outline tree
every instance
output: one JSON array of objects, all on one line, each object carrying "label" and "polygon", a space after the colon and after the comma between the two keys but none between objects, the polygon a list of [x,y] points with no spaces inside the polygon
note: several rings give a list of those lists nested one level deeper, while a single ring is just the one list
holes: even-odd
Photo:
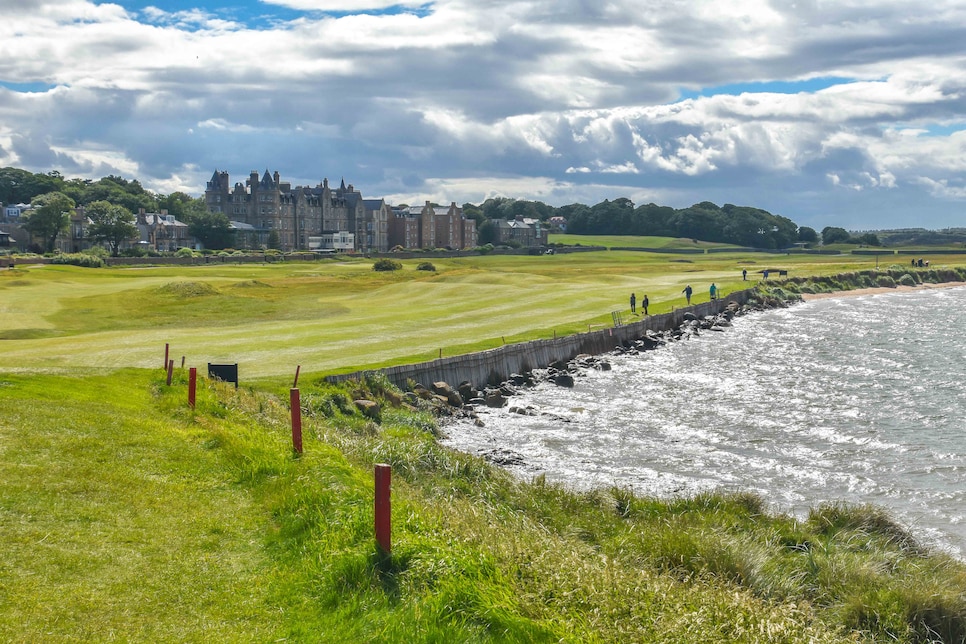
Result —
[{"label": "tree", "polygon": [[268,249],[277,250],[281,250],[281,243],[280,236],[277,230],[272,229],[268,235],[267,244]]},{"label": "tree", "polygon": [[216,213],[207,211],[203,204],[198,208],[193,201],[186,209],[185,217],[189,233],[199,241],[205,248],[219,250],[231,246],[234,240],[234,231],[225,213]]},{"label": "tree", "polygon": [[23,228],[33,235],[43,238],[46,252],[53,252],[57,237],[69,229],[70,215],[75,207],[74,201],[64,194],[59,192],[51,192],[35,197],[31,202],[33,208],[26,213]]},{"label": "tree", "polygon": [[818,243],[818,233],[811,227],[804,226],[799,228],[798,233],[798,240],[807,244],[812,243]]},{"label": "tree", "polygon": [[88,237],[95,242],[107,242],[112,256],[118,257],[121,243],[138,237],[139,233],[133,214],[125,208],[121,206],[114,205],[106,201],[95,201],[88,205],[85,211],[91,222],[87,232]]},{"label": "tree", "polygon": [[499,231],[497,223],[492,220],[485,220],[479,227],[477,234],[477,240],[480,245],[484,245],[488,243],[493,244],[497,244],[499,241]]},{"label": "tree", "polygon": [[851,240],[851,236],[844,228],[827,226],[821,231],[822,241],[824,245],[829,245],[839,243],[849,243]]}]

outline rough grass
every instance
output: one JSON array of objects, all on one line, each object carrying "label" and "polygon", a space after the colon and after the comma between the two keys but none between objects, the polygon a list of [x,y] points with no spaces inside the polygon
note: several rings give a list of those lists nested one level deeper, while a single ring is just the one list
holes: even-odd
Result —
[{"label": "rough grass", "polygon": [[[350,401],[360,395],[374,396],[389,387],[379,380],[343,388],[306,386],[304,455],[292,456],[286,398],[202,380],[196,411],[187,409],[184,372],[177,371],[173,387],[165,387],[159,370],[83,376],[4,376],[0,385],[0,474],[4,482],[0,529],[5,548],[0,568],[0,639],[15,641],[119,640],[124,641],[327,641],[734,642],[962,641],[966,582],[962,564],[927,553],[877,509],[840,506],[819,507],[805,522],[766,513],[763,501],[752,495],[707,494],[679,499],[639,498],[623,489],[573,493],[539,480],[524,484],[478,459],[439,446],[432,417],[386,406],[381,425],[361,417]],[[380,556],[372,538],[372,465],[384,461],[393,466],[393,553]]]}]

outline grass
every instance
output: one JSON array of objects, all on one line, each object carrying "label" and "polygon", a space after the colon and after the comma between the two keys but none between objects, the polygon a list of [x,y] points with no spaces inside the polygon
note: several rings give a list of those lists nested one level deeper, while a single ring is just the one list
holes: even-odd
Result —
[{"label": "grass", "polygon": [[[595,252],[575,255],[434,259],[437,272],[416,271],[417,259],[393,273],[373,272],[369,261],[99,269],[58,266],[17,268],[0,275],[0,475],[0,535],[5,547],[0,569],[0,639],[7,641],[119,641],[576,642],[917,642],[966,640],[966,574],[962,563],[926,551],[877,509],[836,505],[816,508],[806,520],[768,514],[754,496],[710,494],[680,499],[641,498],[621,489],[576,493],[537,480],[522,483],[477,458],[444,449],[429,412],[383,406],[380,423],[362,417],[352,400],[378,397],[388,386],[377,379],[347,388],[322,383],[323,372],[479,349],[500,342],[579,331],[626,307],[630,291],[651,296],[653,313],[684,304],[680,291],[689,282],[701,302],[712,280],[726,292],[742,287],[740,269],[789,269],[788,292],[809,292],[864,284],[868,276],[840,277],[873,266],[874,258],[726,254],[694,257],[627,252]],[[192,366],[208,361],[240,361],[243,386],[238,390],[202,379],[196,410],[186,408],[185,373],[178,368],[172,388],[165,386],[160,366],[165,341]],[[393,465],[393,553],[379,554],[372,538],[372,465],[380,461]],[[305,455],[292,457],[286,393],[295,364],[302,364]],[[959,259],[932,257],[933,268]]]},{"label": "grass", "polygon": [[[321,384],[303,387],[304,455],[293,458],[285,400],[272,393],[202,381],[196,410],[187,409],[184,375],[179,369],[172,387],[165,387],[160,370],[130,370],[106,375],[5,375],[0,383],[3,494],[0,498],[0,534],[6,549],[0,568],[0,639],[11,641],[119,640],[123,641],[568,642],[889,642],[961,641],[966,631],[966,573],[961,563],[923,551],[909,535],[874,508],[823,506],[804,521],[768,514],[757,496],[712,494],[676,499],[639,498],[620,488],[576,494],[538,479],[523,483],[478,459],[439,446],[431,415],[384,404],[381,424],[364,418],[350,402],[360,396],[374,398],[389,385],[376,379],[347,388]],[[375,548],[372,532],[372,465],[384,461],[393,466],[393,553],[384,557]]]},{"label": "grass", "polygon": [[[417,271],[418,259],[404,261],[402,271],[375,272],[369,259],[296,263],[86,269],[72,266],[31,266],[0,272],[0,339],[12,340],[0,354],[0,371],[151,367],[162,361],[164,344],[169,343],[175,359],[184,355],[189,364],[238,361],[244,379],[287,379],[300,364],[304,373],[336,372],[398,364],[492,348],[499,344],[585,331],[591,325],[608,324],[615,309],[629,314],[629,293],[650,296],[652,314],[685,305],[681,290],[689,283],[695,287],[695,303],[708,299],[707,288],[713,280],[724,294],[751,284],[740,279],[744,267],[754,279],[763,268],[789,270],[789,276],[828,275],[874,267],[875,257],[741,254],[671,255],[623,251],[604,251],[554,256],[484,256],[434,260],[436,272]],[[933,257],[933,267],[963,259]]]}]

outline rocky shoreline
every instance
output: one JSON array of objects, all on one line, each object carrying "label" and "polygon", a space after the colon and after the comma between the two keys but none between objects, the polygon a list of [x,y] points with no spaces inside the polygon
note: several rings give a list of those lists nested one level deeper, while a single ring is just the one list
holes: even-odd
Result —
[{"label": "rocky shoreline", "polygon": [[[547,383],[566,388],[573,387],[578,379],[593,370],[606,371],[611,370],[610,355],[636,355],[700,335],[705,332],[723,332],[732,325],[733,319],[750,313],[789,306],[789,301],[764,295],[759,301],[743,305],[731,301],[721,313],[700,318],[691,313],[686,313],[682,324],[670,330],[659,332],[649,330],[641,337],[631,342],[626,342],[611,352],[600,355],[581,354],[568,361],[557,361],[546,368],[512,374],[499,385],[477,388],[466,380],[456,386],[441,381],[432,383],[428,386],[418,383],[402,396],[404,402],[414,407],[431,409],[443,425],[452,422],[470,421],[481,427],[485,425],[477,410],[483,408],[508,408],[508,412],[534,416],[540,412],[531,407],[515,406],[511,401],[524,389]],[[501,465],[517,464],[518,456],[510,454],[483,454],[485,458]]]}]

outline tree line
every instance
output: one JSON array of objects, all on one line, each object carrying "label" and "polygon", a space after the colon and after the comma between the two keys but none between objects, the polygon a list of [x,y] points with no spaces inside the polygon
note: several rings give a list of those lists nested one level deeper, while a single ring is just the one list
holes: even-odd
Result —
[{"label": "tree line", "polygon": [[[537,201],[501,197],[487,199],[482,204],[465,203],[462,207],[465,216],[477,220],[480,244],[498,241],[496,220],[524,217],[547,222],[554,217],[562,217],[566,222],[567,232],[580,235],[622,235],[675,237],[769,249],[787,248],[798,242],[813,244],[851,243],[877,246],[881,244],[874,233],[854,235],[842,228],[826,227],[820,233],[809,227],[800,227],[788,218],[755,207],[726,204],[722,206],[706,201],[681,209],[649,203],[637,206],[628,198],[606,199],[592,206],[577,203],[556,207]],[[116,253],[119,245],[113,242],[124,232],[123,220],[133,225],[133,215],[126,217],[118,210],[106,209],[106,205],[122,208],[129,214],[143,208],[149,212],[166,211],[189,226],[189,233],[211,249],[225,248],[233,243],[232,231],[226,214],[208,212],[203,198],[196,198],[182,192],[160,195],[146,190],[138,181],[112,175],[97,180],[64,178],[59,172],[39,173],[8,167],[0,169],[0,203],[32,203],[43,195],[61,194],[75,206],[84,206],[94,223],[94,233]],[[51,236],[58,223],[33,214],[28,220],[34,220],[35,234],[46,239],[48,250],[54,246]],[[53,214],[54,207],[48,204],[46,218],[57,220],[61,213]],[[61,216],[59,220],[65,229],[68,223]]]},{"label": "tree line", "polygon": [[139,181],[111,175],[95,180],[75,178],[67,179],[59,172],[35,173],[12,167],[0,168],[0,204],[30,204],[34,207],[25,218],[22,226],[30,233],[44,240],[43,249],[48,252],[53,250],[57,237],[68,228],[70,211],[81,206],[92,222],[88,229],[88,236],[94,242],[107,244],[113,255],[117,255],[123,242],[137,236],[135,214],[143,208],[147,212],[159,212],[163,210],[188,225],[190,234],[210,248],[225,248],[232,243],[232,231],[226,214],[208,212],[204,200],[179,191],[166,195],[153,193],[143,188]]}]

